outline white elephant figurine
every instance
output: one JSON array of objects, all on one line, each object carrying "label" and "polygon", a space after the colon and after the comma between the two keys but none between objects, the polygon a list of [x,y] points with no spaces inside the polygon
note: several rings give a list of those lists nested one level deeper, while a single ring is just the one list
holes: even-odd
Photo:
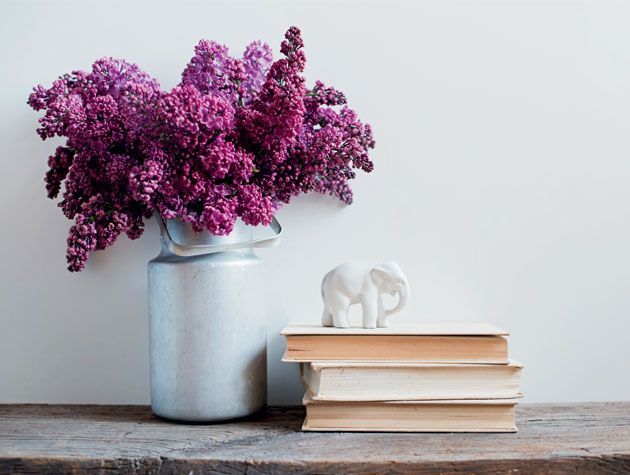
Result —
[{"label": "white elephant figurine", "polygon": [[[363,328],[389,327],[387,317],[401,310],[407,303],[409,291],[409,284],[399,265],[395,262],[371,262],[353,261],[344,263],[333,269],[324,276],[322,281],[321,290],[324,307],[322,318],[323,326],[342,328],[349,328],[349,323],[347,314],[350,306],[354,304],[360,303],[363,310]],[[392,309],[385,309],[381,298],[384,293],[392,295],[398,294],[398,304]]]}]

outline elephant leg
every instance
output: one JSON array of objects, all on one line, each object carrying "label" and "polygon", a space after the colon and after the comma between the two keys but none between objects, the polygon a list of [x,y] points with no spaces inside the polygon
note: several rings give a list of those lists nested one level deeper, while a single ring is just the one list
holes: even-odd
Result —
[{"label": "elephant leg", "polygon": [[386,328],[390,326],[390,324],[387,318],[387,315],[384,314],[383,316],[378,318],[377,321],[377,327],[380,328]]},{"label": "elephant leg", "polygon": [[333,316],[327,308],[325,307],[322,313],[322,325],[325,327],[331,327],[334,325]]},{"label": "elephant leg", "polygon": [[347,308],[343,309],[334,309],[332,315],[334,326],[337,328],[349,328],[350,326],[349,321],[347,315]]},{"label": "elephant leg", "polygon": [[363,311],[363,328],[377,328],[378,306],[378,298],[376,298],[372,295],[368,295],[363,298],[361,303]]},{"label": "elephant leg", "polygon": [[[328,313],[331,314],[332,322],[332,326],[339,328],[347,328],[350,326],[347,315],[350,304],[350,300],[345,295],[335,292],[330,292],[326,294],[325,307],[324,313]],[[322,318],[324,319],[325,315],[323,313]]]},{"label": "elephant leg", "polygon": [[377,317],[376,326],[379,328],[384,328],[389,327],[389,323],[387,319],[387,314],[385,310],[381,295],[379,294],[377,301]]}]

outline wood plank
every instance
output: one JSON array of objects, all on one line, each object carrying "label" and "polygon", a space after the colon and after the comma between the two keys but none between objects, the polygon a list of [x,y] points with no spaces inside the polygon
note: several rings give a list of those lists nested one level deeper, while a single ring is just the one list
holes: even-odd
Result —
[{"label": "wood plank", "polygon": [[172,423],[158,419],[145,406],[80,406],[0,405],[0,473],[66,473],[70,471],[104,473],[210,473],[356,473],[444,473],[467,472],[502,473],[507,471],[569,473],[599,472],[630,473],[630,402],[583,404],[535,404],[518,406],[518,434],[303,433],[300,429],[304,414],[303,408],[269,408],[267,412],[246,420],[212,425]]}]

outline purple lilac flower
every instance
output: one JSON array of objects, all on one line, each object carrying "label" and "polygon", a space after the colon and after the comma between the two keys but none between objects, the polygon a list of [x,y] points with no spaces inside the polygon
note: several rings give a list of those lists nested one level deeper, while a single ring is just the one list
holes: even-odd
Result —
[{"label": "purple lilac flower", "polygon": [[217,96],[232,103],[237,103],[241,96],[240,85],[245,76],[242,62],[229,56],[229,52],[227,47],[212,41],[201,40],[195,48],[195,54],[183,72],[181,85],[189,85],[195,87],[202,93]]},{"label": "purple lilac flower", "polygon": [[[268,165],[272,168],[275,163],[283,161],[288,148],[298,136],[303,121],[304,109],[305,81],[301,74],[305,64],[305,55],[301,49],[303,45],[298,28],[292,27],[287,32],[281,46],[281,52],[286,56],[274,62],[269,71],[268,76],[257,97],[251,104],[240,109],[239,114],[242,139],[252,147],[261,151],[263,155],[256,165]],[[267,172],[273,175],[273,169]]]},{"label": "purple lilac flower", "polygon": [[218,136],[233,128],[234,114],[234,109],[230,103],[221,97],[203,93],[192,85],[177,86],[169,93],[165,94],[158,100],[156,112],[159,130],[166,139],[161,141],[166,148],[185,150],[190,156],[202,153],[214,140]]},{"label": "purple lilac flower", "polygon": [[229,234],[238,218],[251,225],[268,225],[279,206],[298,194],[313,191],[330,194],[350,204],[353,196],[348,183],[358,169],[369,172],[374,168],[367,152],[375,146],[371,131],[346,104],[345,94],[318,81],[308,90],[303,74],[306,59],[299,29],[290,27],[280,48],[282,57],[274,62],[269,47],[260,41],[249,44],[242,59],[231,58],[225,46],[206,40],[200,41],[183,73],[181,84],[168,92],[160,90],[158,82],[132,63],[107,57],[95,62],[90,72],[76,71],[58,78],[48,89],[37,85],[27,101],[33,109],[44,112],[37,133],[44,139],[61,135],[67,140],[49,159],[45,182],[49,198],[63,195],[59,205],[67,218],[74,221],[68,236],[67,260],[70,271],[83,270],[91,252],[111,246],[122,232],[133,240],[143,235],[144,221],[156,212],[166,219],[179,219],[189,222],[196,231],[207,230],[217,235]]},{"label": "purple lilac flower", "polygon": [[240,190],[237,209],[244,223],[251,225],[269,224],[271,221],[276,210],[273,200],[268,196],[264,196],[260,188],[254,185],[244,185]]},{"label": "purple lilac flower", "polygon": [[49,157],[48,162],[49,169],[46,173],[45,178],[47,192],[49,198],[56,198],[60,190],[62,182],[67,176],[74,154],[73,150],[69,148],[60,146],[56,150],[55,154]]},{"label": "purple lilac flower", "polygon": [[45,111],[38,132],[42,138],[65,136],[67,141],[49,160],[49,170],[46,175],[46,185],[49,196],[54,199],[64,187],[60,206],[67,217],[76,221],[68,236],[68,262],[70,271],[78,271],[84,267],[90,252],[107,247],[112,244],[121,232],[125,232],[131,237],[139,237],[142,229],[141,220],[152,213],[154,205],[145,201],[129,187],[129,176],[132,170],[144,167],[145,156],[142,152],[143,145],[140,140],[150,125],[151,109],[160,92],[158,83],[136,66],[121,60],[105,58],[95,62],[90,73],[77,71],[59,78],[49,89],[38,85],[28,99],[33,109]]},{"label": "purple lilac flower", "polygon": [[255,41],[246,47],[243,58],[245,77],[242,83],[243,98],[245,103],[251,102],[256,96],[264,83],[273,60],[272,50],[268,44],[259,41]]},{"label": "purple lilac flower", "polygon": [[67,241],[67,259],[70,270],[75,271],[82,270],[85,266],[90,253],[96,248],[96,225],[83,215],[78,215],[75,224],[71,227]]},{"label": "purple lilac flower", "polygon": [[133,199],[147,205],[151,204],[155,195],[159,188],[163,175],[163,163],[151,160],[146,160],[142,166],[134,166],[128,174],[129,182],[129,190]]},{"label": "purple lilac flower", "polygon": [[239,187],[248,180],[253,170],[252,157],[236,145],[231,138],[234,127],[234,109],[231,103],[220,96],[204,94],[191,84],[175,88],[159,100],[156,109],[156,130],[159,136],[157,141],[163,153],[163,175],[158,192],[158,200],[161,204],[160,208],[167,216],[177,217],[191,223],[195,230],[207,229],[218,235],[230,234],[237,216]]}]

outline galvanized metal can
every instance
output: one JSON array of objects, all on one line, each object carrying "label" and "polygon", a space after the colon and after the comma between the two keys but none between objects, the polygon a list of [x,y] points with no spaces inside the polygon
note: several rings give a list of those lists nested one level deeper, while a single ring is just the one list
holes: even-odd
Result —
[{"label": "galvanized metal can", "polygon": [[258,411],[266,404],[266,283],[263,261],[254,254],[253,248],[276,245],[282,229],[275,219],[270,228],[276,234],[272,237],[253,239],[254,228],[246,225],[239,220],[230,236],[215,236],[208,232],[195,233],[187,222],[158,219],[161,230],[162,249],[160,254],[148,263],[151,407],[155,414],[169,419],[187,421],[217,421],[246,416]]}]

